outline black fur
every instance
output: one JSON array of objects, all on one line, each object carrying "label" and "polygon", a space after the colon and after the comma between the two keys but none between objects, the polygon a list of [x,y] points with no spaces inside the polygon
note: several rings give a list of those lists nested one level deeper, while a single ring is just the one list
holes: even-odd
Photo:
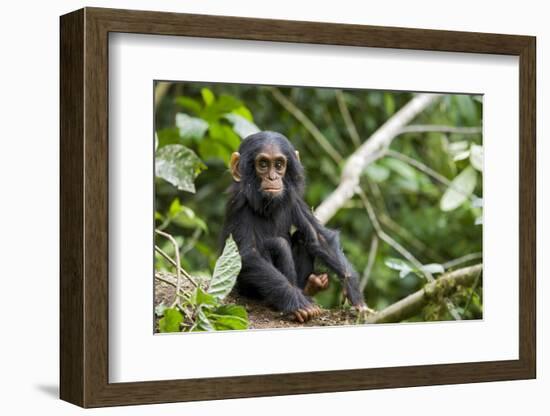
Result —
[{"label": "black fur", "polygon": [[[364,305],[363,297],[359,290],[357,274],[344,255],[340,246],[338,233],[323,226],[313,215],[303,200],[304,182],[304,171],[292,145],[285,136],[275,132],[264,131],[248,136],[239,147],[241,182],[234,181],[230,188],[224,228],[222,234],[223,242],[231,233],[237,244],[242,258],[242,268],[237,281],[237,288],[241,294],[262,299],[276,309],[285,312],[292,312],[310,305],[313,301],[302,292],[309,276],[314,271],[314,260],[318,259],[337,274],[343,283],[346,295],[354,306]],[[255,156],[268,145],[276,145],[287,158],[287,169],[284,178],[284,192],[274,197],[263,193],[260,187],[260,179],[256,174],[254,163]],[[291,235],[292,225],[297,230]]]}]

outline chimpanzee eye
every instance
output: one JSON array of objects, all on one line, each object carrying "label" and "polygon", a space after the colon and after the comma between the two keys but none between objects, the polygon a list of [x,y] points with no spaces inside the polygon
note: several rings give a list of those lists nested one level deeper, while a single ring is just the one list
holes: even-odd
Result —
[{"label": "chimpanzee eye", "polygon": [[265,160],[260,160],[259,163],[259,167],[262,168],[267,168],[268,166],[268,162]]},{"label": "chimpanzee eye", "polygon": [[275,165],[276,169],[281,170],[283,167],[283,162],[279,160],[275,162]]}]

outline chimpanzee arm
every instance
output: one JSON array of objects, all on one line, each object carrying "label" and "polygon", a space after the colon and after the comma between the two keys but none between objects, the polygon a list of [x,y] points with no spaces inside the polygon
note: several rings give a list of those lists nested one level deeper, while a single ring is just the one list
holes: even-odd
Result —
[{"label": "chimpanzee arm", "polygon": [[324,264],[335,272],[341,280],[344,287],[344,291],[346,296],[354,306],[365,306],[363,296],[359,288],[358,275],[345,256],[341,248],[338,233],[323,226],[314,216],[304,202],[300,200],[294,205],[293,222],[300,234],[300,238],[308,251],[313,256],[321,260]]}]

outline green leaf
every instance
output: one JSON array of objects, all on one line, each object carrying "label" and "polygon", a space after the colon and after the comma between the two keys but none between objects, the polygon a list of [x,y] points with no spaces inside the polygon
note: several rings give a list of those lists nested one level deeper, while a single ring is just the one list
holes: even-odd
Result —
[{"label": "green leaf", "polygon": [[206,88],[202,88],[201,91],[201,95],[207,107],[212,105],[214,102],[215,101],[215,97],[213,93],[210,89]]},{"label": "green leaf", "polygon": [[201,306],[208,305],[213,306],[218,304],[217,299],[212,295],[206,292],[198,286],[193,292],[190,301],[192,305]]},{"label": "green leaf", "polygon": [[217,159],[223,160],[226,165],[228,164],[231,156],[231,152],[226,146],[221,143],[214,140],[202,140],[199,145],[199,152],[201,156],[204,160]]},{"label": "green leaf", "polygon": [[431,274],[437,274],[444,273],[445,270],[442,264],[433,263],[431,264],[426,264],[421,267],[420,270]]},{"label": "green leaf", "polygon": [[473,144],[471,147],[470,152],[470,162],[473,167],[477,170],[481,172],[482,172],[483,168],[483,147],[478,145]]},{"label": "green leaf", "polygon": [[223,305],[214,310],[214,313],[218,315],[230,315],[242,318],[243,319],[248,320],[248,315],[246,309],[242,306],[234,304],[226,304],[228,305]]},{"label": "green leaf", "polygon": [[209,320],[213,323],[215,330],[242,330],[247,329],[249,324],[248,320],[238,316],[226,315],[220,315],[213,313],[208,315]]},{"label": "green leaf", "polygon": [[160,148],[170,144],[182,144],[182,140],[179,133],[179,129],[175,128],[166,128],[158,131],[156,135],[158,139],[158,147],[154,150],[156,151]]},{"label": "green leaf", "polygon": [[241,269],[241,259],[237,245],[231,235],[225,242],[224,251],[216,263],[208,291],[208,293],[219,299],[223,299],[229,294],[235,283],[238,275]]},{"label": "green leaf", "polygon": [[154,308],[155,314],[157,317],[161,317],[165,315],[164,314],[165,310],[169,307],[163,303],[161,303]]},{"label": "green leaf", "polygon": [[366,168],[365,172],[369,178],[375,182],[379,183],[383,182],[389,178],[390,172],[388,168],[377,163],[371,163]]},{"label": "green leaf", "polygon": [[209,126],[207,122],[200,118],[190,116],[186,114],[182,113],[177,113],[175,122],[177,127],[178,127],[180,136],[184,139],[199,140],[203,138]]},{"label": "green leaf", "polygon": [[243,105],[233,110],[232,113],[239,115],[243,117],[247,120],[251,122],[253,122],[253,116],[249,109]]},{"label": "green leaf", "polygon": [[168,308],[164,310],[164,317],[159,320],[159,330],[161,333],[176,332],[180,332],[180,325],[183,321],[183,316],[177,309],[173,308]]},{"label": "green leaf", "polygon": [[448,147],[449,151],[452,155],[456,155],[464,151],[468,150],[469,145],[468,141],[462,140],[464,141],[458,141],[449,143]]},{"label": "green leaf", "polygon": [[191,111],[197,115],[199,115],[202,109],[202,107],[200,103],[196,100],[188,97],[182,96],[176,98],[176,103],[183,108],[187,110]]},{"label": "green leaf", "polygon": [[453,160],[454,162],[467,159],[470,157],[470,150],[464,150],[466,151],[462,151],[454,155]]},{"label": "green leaf", "polygon": [[384,104],[387,116],[391,116],[395,111],[395,101],[393,95],[395,94],[391,93],[384,93]]},{"label": "green leaf", "polygon": [[456,102],[461,116],[470,124],[474,124],[477,120],[478,116],[477,115],[477,110],[471,95],[455,95],[454,98]]},{"label": "green leaf", "polygon": [[195,323],[191,329],[191,331],[213,331],[216,329],[212,324],[209,318],[206,314],[204,309],[200,306],[197,312],[197,319]]},{"label": "green leaf", "polygon": [[414,268],[408,263],[400,259],[394,258],[387,258],[385,261],[385,265],[391,269],[400,271],[399,277],[402,278],[406,277],[409,274],[414,271]]},{"label": "green leaf", "polygon": [[234,113],[229,113],[223,117],[228,120],[232,125],[235,132],[239,135],[241,139],[244,139],[250,135],[259,132],[260,130],[254,123],[248,120],[242,116]]},{"label": "green leaf", "polygon": [[182,145],[172,144],[161,148],[157,151],[155,161],[155,174],[175,186],[181,190],[193,193],[195,192],[194,180],[202,170],[207,168],[192,150]]},{"label": "green leaf", "polygon": [[440,207],[442,211],[450,211],[456,209],[466,201],[474,191],[476,185],[477,177],[476,171],[470,166],[468,166],[458,175],[453,179],[452,184],[445,192],[440,201]]},{"label": "green leaf", "polygon": [[415,169],[408,164],[398,159],[390,158],[384,159],[384,165],[399,175],[406,179],[415,180],[417,179],[417,173]]},{"label": "green leaf", "polygon": [[214,122],[210,124],[209,133],[210,137],[215,140],[220,142],[232,151],[236,151],[239,146],[241,141],[239,137],[233,130],[230,126],[218,122]]},{"label": "green leaf", "polygon": [[184,228],[193,229],[199,228],[204,231],[208,231],[208,228],[204,220],[197,216],[193,210],[185,205],[181,205],[179,198],[175,198],[172,202],[169,208],[168,214],[170,221]]}]

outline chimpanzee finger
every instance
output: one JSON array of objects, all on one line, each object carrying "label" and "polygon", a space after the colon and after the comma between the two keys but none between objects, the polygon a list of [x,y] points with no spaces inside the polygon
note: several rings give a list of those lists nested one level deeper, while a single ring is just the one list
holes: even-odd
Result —
[{"label": "chimpanzee finger", "polygon": [[316,317],[319,317],[321,315],[322,311],[320,307],[318,306],[316,306]]},{"label": "chimpanzee finger", "polygon": [[297,321],[301,323],[305,322],[304,321],[300,312],[302,311],[300,310],[298,310],[294,312],[294,315]]}]

